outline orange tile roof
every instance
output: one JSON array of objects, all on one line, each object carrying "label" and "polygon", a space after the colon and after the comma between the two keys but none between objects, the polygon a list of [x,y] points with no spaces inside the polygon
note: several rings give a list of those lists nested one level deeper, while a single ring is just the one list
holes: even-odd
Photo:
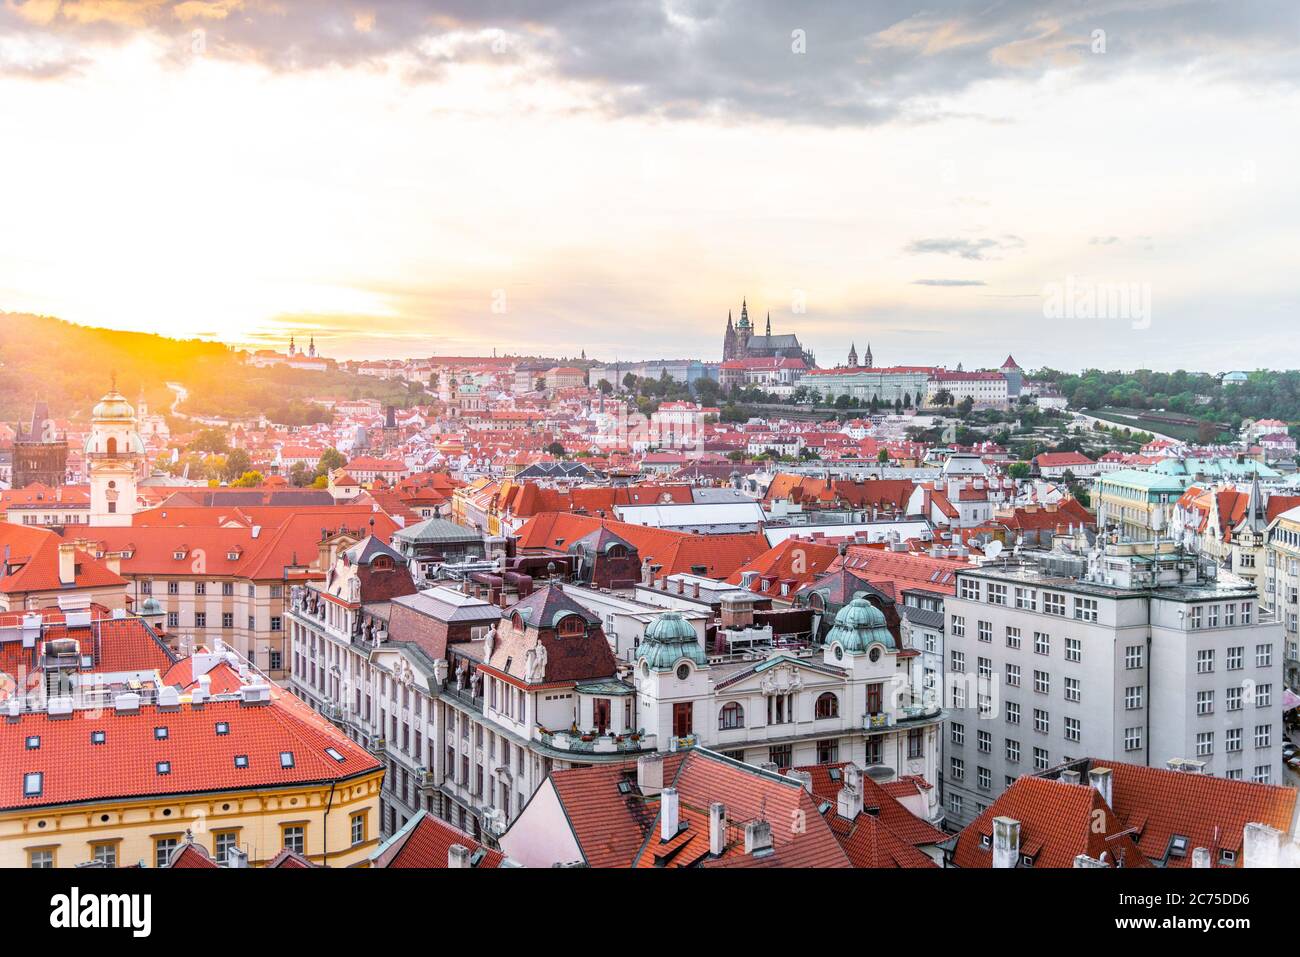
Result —
[{"label": "orange tile roof", "polygon": [[498,850],[484,849],[476,839],[421,809],[376,855],[376,866],[388,868],[447,868],[450,846],[458,844],[469,850],[472,856],[482,850],[483,856],[476,868],[499,868],[506,857]]},{"label": "orange tile roof", "polygon": [[[200,706],[183,704],[173,710],[145,704],[135,713],[76,711],[71,718],[52,718],[45,712],[25,712],[18,721],[0,722],[0,810],[136,797],[238,790],[348,779],[382,769],[380,762],[291,696],[280,695],[268,703],[246,705],[234,700],[212,700]],[[41,771],[43,788],[38,796],[24,796],[24,775]],[[282,767],[281,752],[293,753],[293,767]],[[92,743],[91,731],[105,731],[103,744]],[[247,755],[248,767],[235,767],[236,755]],[[25,747],[29,736],[40,738],[39,748]],[[216,723],[226,722],[229,733],[217,734]],[[170,761],[169,773],[159,773],[157,764]],[[167,727],[166,739],[156,738],[157,727]],[[340,762],[325,752],[331,747],[343,758]]]},{"label": "orange tile roof", "polygon": [[648,558],[661,566],[660,575],[687,573],[697,566],[702,567],[707,577],[722,579],[770,549],[765,537],[758,532],[714,535],[702,535],[647,527],[614,520],[551,512],[538,515],[526,522],[519,532],[519,549],[564,551],[574,542],[600,527],[607,528],[634,546],[643,561]]},{"label": "orange tile roof", "polygon": [[75,558],[75,586],[64,586],[60,580],[60,546],[67,540],[51,530],[0,522],[0,553],[8,553],[8,567],[0,566],[0,594],[19,594],[77,589],[125,587],[125,580],[100,561],[78,548]]},{"label": "orange tile roof", "polygon": [[[863,773],[860,777],[862,783],[864,808],[875,808],[880,821],[898,838],[911,846],[932,845],[947,839],[948,835],[911,812],[882,786]],[[811,774],[813,793],[819,799],[834,804],[843,785],[842,771],[847,762],[799,767],[795,770]],[[911,793],[916,793],[915,785],[910,785]]]},{"label": "orange tile roof", "polygon": [[1072,868],[1075,859],[1080,853],[1099,860],[1105,853],[1109,861],[1122,863],[1126,867],[1151,867],[1150,863],[1134,842],[1125,823],[1108,807],[1098,791],[1089,785],[1069,783],[1032,776],[1021,776],[960,834],[951,860],[960,868],[992,867],[993,821],[994,817],[1006,817],[1020,822],[1020,854],[1032,857],[1034,867],[1053,868]]}]

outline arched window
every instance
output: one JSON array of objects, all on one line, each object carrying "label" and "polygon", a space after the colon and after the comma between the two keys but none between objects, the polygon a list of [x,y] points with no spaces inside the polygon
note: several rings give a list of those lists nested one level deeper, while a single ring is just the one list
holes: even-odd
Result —
[{"label": "arched window", "polygon": [[720,708],[718,723],[719,730],[735,729],[744,727],[744,713],[743,708],[738,702],[729,702]]},{"label": "arched window", "polygon": [[838,698],[833,692],[825,692],[818,697],[815,703],[815,719],[832,718],[836,718],[839,716],[838,705]]},{"label": "arched window", "polygon": [[562,636],[577,636],[584,633],[586,625],[585,621],[579,616],[575,615],[571,615],[562,619],[559,623],[557,629],[558,633]]},{"label": "arched window", "polygon": [[110,437],[107,439],[106,446],[106,450],[107,454],[116,454],[117,450],[117,441],[116,437]]}]

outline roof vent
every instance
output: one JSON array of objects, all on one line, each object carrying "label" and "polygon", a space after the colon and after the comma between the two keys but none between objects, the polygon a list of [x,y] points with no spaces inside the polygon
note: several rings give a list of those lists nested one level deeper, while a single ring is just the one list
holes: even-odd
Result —
[{"label": "roof vent", "polygon": [[160,708],[166,707],[175,708],[179,707],[180,702],[178,689],[172,686],[165,686],[159,690],[157,697],[157,703]]},{"label": "roof vent", "polygon": [[69,696],[61,696],[49,698],[47,707],[48,713],[51,718],[60,717],[70,717],[73,712],[73,699]]},{"label": "roof vent", "polygon": [[771,823],[759,820],[747,822],[745,826],[745,853],[754,856],[765,856],[773,853],[773,839]]},{"label": "roof vent", "polygon": [[270,702],[270,686],[262,683],[254,683],[242,686],[240,692],[241,702],[245,705],[265,704]]},{"label": "roof vent", "polygon": [[114,700],[114,711],[121,714],[134,713],[139,712],[140,704],[140,695],[133,692],[126,692],[116,696]]}]

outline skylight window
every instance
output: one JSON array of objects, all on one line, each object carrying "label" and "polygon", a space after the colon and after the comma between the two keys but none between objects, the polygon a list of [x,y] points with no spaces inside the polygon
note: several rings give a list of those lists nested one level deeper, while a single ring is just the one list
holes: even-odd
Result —
[{"label": "skylight window", "polygon": [[228,722],[222,721],[215,724],[215,733],[218,735],[227,735],[229,732],[229,726]]},{"label": "skylight window", "polygon": [[106,732],[102,730],[91,731],[90,740],[93,745],[100,745],[106,743]]},{"label": "skylight window", "polygon": [[167,726],[156,726],[154,729],[154,735],[156,740],[167,740],[169,733]]},{"label": "skylight window", "polygon": [[286,751],[280,753],[280,759],[281,767],[286,769],[293,768],[295,764],[293,752]]},{"label": "skylight window", "polygon": [[43,772],[31,772],[25,774],[23,788],[24,797],[29,797],[40,796],[43,791]]},{"label": "skylight window", "polygon": [[234,766],[237,768],[247,768],[249,765],[249,757],[245,754],[234,755]]},{"label": "skylight window", "polygon": [[170,774],[171,768],[169,761],[160,761],[156,763],[156,772],[160,775]]},{"label": "skylight window", "polygon": [[327,747],[324,752],[336,761],[341,763],[345,760],[344,756],[333,747]]},{"label": "skylight window", "polygon": [[26,737],[26,748],[29,750],[39,749],[41,742],[40,736],[35,735]]}]

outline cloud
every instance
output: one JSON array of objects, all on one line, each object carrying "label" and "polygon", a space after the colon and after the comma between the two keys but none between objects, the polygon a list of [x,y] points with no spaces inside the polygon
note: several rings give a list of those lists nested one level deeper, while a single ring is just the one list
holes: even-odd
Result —
[{"label": "cloud", "polygon": [[[86,44],[120,42],[144,30],[187,45],[193,29],[204,29],[208,55],[252,60],[280,70],[355,65],[402,56],[418,64],[406,76],[436,80],[447,63],[529,63],[533,79],[559,80],[586,88],[592,108],[616,114],[754,117],[827,125],[934,120],[934,100],[989,79],[1035,77],[1054,69],[1073,69],[1081,79],[1112,76],[1120,69],[1200,71],[1217,79],[1294,84],[1300,75],[1290,0],[1261,0],[1244,7],[1187,0],[1113,0],[1084,6],[1072,0],[940,0],[920,15],[908,0],[832,0],[800,6],[781,0],[528,0],[223,0],[0,0],[0,35],[38,33]],[[1093,33],[1100,28],[1108,37],[1104,55],[1093,52]]]},{"label": "cloud", "polygon": [[983,286],[988,284],[982,280],[932,278],[914,280],[911,284],[916,285],[938,287],[960,287]]},{"label": "cloud", "polygon": [[[991,252],[1023,248],[1026,242],[1018,236],[1007,234],[997,238],[988,237],[977,239],[955,238],[933,238],[914,240],[903,249],[906,253],[914,255],[936,254],[953,256],[964,259],[978,261],[1001,257],[987,255]],[[942,284],[942,280],[935,283]]]}]

